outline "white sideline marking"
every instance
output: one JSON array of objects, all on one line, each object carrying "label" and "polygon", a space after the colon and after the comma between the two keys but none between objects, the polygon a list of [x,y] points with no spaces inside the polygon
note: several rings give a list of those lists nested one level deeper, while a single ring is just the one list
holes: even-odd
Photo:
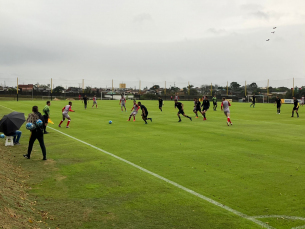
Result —
[{"label": "white sideline marking", "polygon": [[[49,126],[47,127],[50,128],[68,137],[80,142],[93,148],[106,154],[126,163],[147,173],[168,183],[185,191],[206,201],[212,204],[228,211],[243,218],[247,219],[253,222],[258,225],[262,226],[262,228],[272,229],[276,229],[275,228],[261,221],[257,220],[259,218],[284,218],[297,220],[301,220],[305,221],[305,218],[301,217],[292,216],[280,215],[269,215],[253,216],[249,216],[231,208],[220,203],[212,199],[202,195],[177,183],[150,171],[129,161],[122,158],[114,154],[108,152],[95,146],[74,137],[60,131]],[[300,226],[292,228],[293,229],[305,229],[305,225],[301,226]],[[13,109],[0,105],[0,106],[10,110],[14,111]]]},{"label": "white sideline marking", "polygon": [[140,169],[140,170],[149,174],[177,187],[206,201],[212,204],[224,209],[241,217],[249,220],[263,227],[264,228],[270,229],[274,229],[274,227],[272,227],[256,219],[231,208],[220,203],[214,200],[200,194],[177,183],[150,171],[127,160],[124,159],[114,154],[108,152],[95,146],[76,138],[60,131],[51,127],[48,127],[68,137],[80,142],[93,148],[106,154],[126,163],[136,168]]}]

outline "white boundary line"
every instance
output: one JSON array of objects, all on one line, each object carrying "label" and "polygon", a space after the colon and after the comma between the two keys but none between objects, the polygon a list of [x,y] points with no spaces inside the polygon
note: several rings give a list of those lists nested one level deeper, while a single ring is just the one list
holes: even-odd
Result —
[{"label": "white boundary line", "polygon": [[[95,146],[74,137],[60,131],[49,126],[48,128],[50,128],[55,131],[66,136],[84,144],[104,153],[108,155],[126,163],[134,167],[139,169],[144,172],[149,174],[170,184],[189,193],[202,199],[212,204],[228,211],[236,215],[249,220],[253,222],[258,225],[262,226],[262,228],[272,229],[276,229],[275,228],[261,221],[257,220],[257,218],[284,218],[297,220],[301,220],[305,221],[305,218],[301,217],[290,216],[280,215],[273,215],[253,216],[249,216],[231,208],[220,203],[212,199],[198,193],[179,184],[159,175],[148,170],[131,162],[120,157],[114,154],[108,152]],[[305,225],[293,228],[294,229],[301,229],[305,228]],[[0,105],[0,106],[13,111],[13,110],[4,106]]]}]

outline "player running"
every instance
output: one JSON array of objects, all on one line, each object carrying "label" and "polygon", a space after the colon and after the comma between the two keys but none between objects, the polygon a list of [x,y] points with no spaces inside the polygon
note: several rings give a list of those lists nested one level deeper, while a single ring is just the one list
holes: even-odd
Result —
[{"label": "player running", "polygon": [[147,121],[145,121],[149,119],[152,123],[152,118],[148,118],[148,112],[147,108],[143,105],[142,106],[141,102],[138,102],[138,105],[142,111],[142,114],[141,114],[143,121],[144,119],[145,124],[147,124]]},{"label": "player running", "polygon": [[217,105],[217,99],[215,94],[213,98],[212,97],[213,106],[213,110],[216,111]]},{"label": "player running", "polygon": [[133,115],[134,120],[132,121],[135,121],[135,116],[137,115],[138,111],[140,108],[137,104],[135,100],[134,101],[132,110],[131,108],[132,113],[130,115],[128,120],[126,121],[130,121],[130,120]]},{"label": "player running", "polygon": [[98,108],[97,105],[97,99],[95,94],[93,98],[93,103],[92,108],[93,108],[95,104],[97,109]]},{"label": "player running", "polygon": [[227,118],[227,123],[228,127],[230,125],[232,125],[232,123],[230,119],[230,113],[229,106],[231,106],[230,102],[225,99],[225,97],[223,97],[221,105],[221,110],[223,110],[225,115]]},{"label": "player running", "polygon": [[126,105],[126,100],[122,94],[119,104],[121,105],[121,110],[123,113],[123,106],[125,109],[125,113],[126,111],[126,107],[125,103]]},{"label": "player running", "polygon": [[65,119],[66,117],[68,120],[66,128],[69,128],[69,126],[71,119],[69,115],[68,116],[69,111],[74,112],[76,112],[70,108],[72,108],[72,102],[69,102],[69,105],[66,105],[62,110],[62,116],[63,118],[59,125],[60,128],[61,126],[61,125]]},{"label": "player running", "polygon": [[158,100],[159,102],[159,108],[161,111],[162,112],[163,101],[161,97],[160,96]]},{"label": "player running", "polygon": [[201,105],[200,101],[196,98],[194,100],[194,107],[193,111],[196,115],[196,118],[198,118],[198,112],[197,114],[198,110],[201,114]]},{"label": "player running", "polygon": [[204,118],[202,119],[205,120],[206,120],[206,113],[208,110],[210,106],[210,103],[207,97],[208,96],[205,96],[202,102],[201,108],[202,106],[203,108],[201,114],[202,114]]},{"label": "player running", "polygon": [[87,101],[90,99],[85,95],[84,94],[83,101],[85,109],[87,108]]},{"label": "player running", "polygon": [[298,110],[299,108],[299,104],[298,100],[294,97],[293,98],[294,102],[294,106],[292,112],[292,116],[290,117],[294,117],[294,110],[297,114],[297,118],[299,118]]},{"label": "player running", "polygon": [[43,109],[43,116],[45,125],[44,126],[44,134],[48,134],[49,132],[46,131],[46,128],[48,124],[48,120],[50,117],[50,111],[49,107],[50,105],[50,101],[48,101],[47,100],[46,105]]},{"label": "player running", "polygon": [[255,93],[252,97],[252,104],[251,103],[250,107],[253,106],[254,109],[255,105],[256,99]]},{"label": "player running", "polygon": [[278,97],[280,96],[276,96],[275,103],[277,106],[277,114],[280,114],[280,110],[282,103],[280,98]]},{"label": "player running", "polygon": [[179,101],[175,99],[175,108],[178,108],[178,112],[177,115],[179,119],[178,123],[179,122],[181,122],[181,119],[180,114],[184,115],[182,116],[189,118],[192,122],[192,118],[188,116],[184,113],[184,106],[181,102],[177,102]]}]

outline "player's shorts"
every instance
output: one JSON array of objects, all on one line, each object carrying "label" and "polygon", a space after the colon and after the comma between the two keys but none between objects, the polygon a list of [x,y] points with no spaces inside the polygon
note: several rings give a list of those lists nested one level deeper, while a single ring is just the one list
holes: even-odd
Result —
[{"label": "player's shorts", "polygon": [[70,116],[66,113],[61,114],[63,115],[63,120],[65,120],[65,118],[70,119]]},{"label": "player's shorts", "polygon": [[47,115],[43,115],[44,120],[44,124],[45,122],[47,125],[48,121],[48,116]]},{"label": "player's shorts", "polygon": [[183,114],[185,114],[183,110],[179,110],[178,113],[179,114],[185,115]]},{"label": "player's shorts", "polygon": [[143,112],[142,115],[145,119],[146,118],[148,117],[148,112],[146,112],[144,116]]},{"label": "player's shorts", "polygon": [[229,112],[231,111],[224,111],[224,113],[226,116],[231,113]]},{"label": "player's shorts", "polygon": [[133,111],[131,114],[131,115],[135,115],[133,116],[137,115],[138,112],[137,111]]},{"label": "player's shorts", "polygon": [[159,104],[159,107],[162,107],[163,104]]},{"label": "player's shorts", "polygon": [[125,109],[125,103],[124,105],[122,102],[121,107],[124,107]]},{"label": "player's shorts", "polygon": [[97,102],[97,101],[93,101],[93,105],[98,103]]},{"label": "player's shorts", "polygon": [[277,103],[277,108],[280,108],[281,106],[282,105],[278,105]]},{"label": "player's shorts", "polygon": [[199,112],[197,111],[201,112],[201,108],[195,108],[195,111]]},{"label": "player's shorts", "polygon": [[212,102],[214,103],[212,104],[217,106],[217,102]]},{"label": "player's shorts", "polygon": [[293,110],[298,110],[300,108],[297,107],[293,107]]},{"label": "player's shorts", "polygon": [[210,108],[207,107],[203,107],[202,111],[206,111]]}]

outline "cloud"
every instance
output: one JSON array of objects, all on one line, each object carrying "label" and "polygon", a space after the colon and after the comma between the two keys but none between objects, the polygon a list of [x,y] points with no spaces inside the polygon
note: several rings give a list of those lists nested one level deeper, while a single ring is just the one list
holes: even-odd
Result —
[{"label": "cloud", "polygon": [[142,23],[146,21],[153,21],[153,20],[150,14],[144,13],[140,14],[139,14],[134,17],[133,22],[138,23]]},{"label": "cloud", "polygon": [[262,10],[264,8],[260,5],[256,4],[244,4],[239,7],[243,10],[252,11]]},{"label": "cloud", "polygon": [[222,35],[227,33],[227,31],[223,29],[210,28],[206,31],[215,35]]},{"label": "cloud", "polygon": [[265,20],[269,20],[270,17],[269,14],[266,13],[262,11],[258,11],[254,12],[249,14],[249,15],[256,18]]}]

